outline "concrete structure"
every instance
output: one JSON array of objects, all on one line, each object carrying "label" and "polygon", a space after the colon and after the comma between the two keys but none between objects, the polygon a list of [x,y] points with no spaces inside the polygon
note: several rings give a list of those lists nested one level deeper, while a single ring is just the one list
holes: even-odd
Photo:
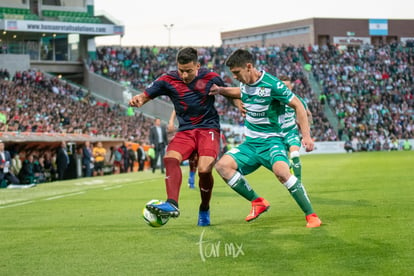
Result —
[{"label": "concrete structure", "polygon": [[[82,76],[82,65],[84,60],[95,55],[96,51],[94,37],[99,36],[117,35],[123,36],[125,27],[104,15],[95,15],[94,8],[94,0],[76,0],[54,1],[50,0],[36,1],[2,0],[0,4],[0,54],[9,54],[27,56],[31,62],[30,67],[39,69],[50,73],[61,74],[66,78],[72,74]],[[19,64],[25,65],[25,58],[18,60],[10,71],[25,70],[29,67],[20,68]],[[6,58],[6,55],[1,55],[0,59]]]},{"label": "concrete structure", "polygon": [[312,18],[277,24],[223,32],[221,34],[222,45],[234,47],[252,46],[265,47],[277,45],[279,46],[286,45],[300,46],[333,44],[348,45],[377,44],[383,42],[399,41],[404,42],[408,40],[414,40],[414,20],[404,19],[351,19],[329,18]]}]

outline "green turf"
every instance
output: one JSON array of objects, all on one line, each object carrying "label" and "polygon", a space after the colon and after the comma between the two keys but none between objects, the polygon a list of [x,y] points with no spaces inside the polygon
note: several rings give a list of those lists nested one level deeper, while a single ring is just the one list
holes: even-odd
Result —
[{"label": "green turf", "polygon": [[[414,268],[413,232],[414,226],[414,187],[413,152],[377,152],[334,155],[308,155],[302,157],[304,183],[316,211],[323,221],[322,228],[306,229],[303,215],[283,186],[277,182],[271,173],[262,169],[248,176],[248,180],[258,193],[269,201],[272,206],[268,212],[252,223],[247,223],[243,220],[250,210],[250,204],[232,191],[217,175],[211,209],[212,226],[203,228],[196,226],[199,193],[183,185],[180,200],[181,217],[171,220],[162,228],[152,228],[146,225],[141,217],[141,211],[146,202],[152,199],[165,199],[163,175],[149,172],[83,179],[45,184],[26,190],[0,189],[0,275],[253,275],[412,275]],[[189,169],[183,166],[185,180]]]}]

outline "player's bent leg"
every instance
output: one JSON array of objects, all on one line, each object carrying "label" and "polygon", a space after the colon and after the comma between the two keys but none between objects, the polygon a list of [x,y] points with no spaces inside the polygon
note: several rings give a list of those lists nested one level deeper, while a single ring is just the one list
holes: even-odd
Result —
[{"label": "player's bent leg", "polygon": [[292,167],[294,175],[301,181],[301,177],[302,165],[301,165],[299,149],[295,149],[297,148],[296,146],[292,152],[291,150],[290,157],[292,161]]},{"label": "player's bent leg", "polygon": [[198,225],[201,226],[210,226],[210,202],[213,188],[214,184],[214,179],[212,173],[212,169],[214,165],[215,159],[209,156],[199,156],[198,166],[199,186],[200,192],[201,202],[199,210]]},{"label": "player's bent leg", "polygon": [[195,151],[190,157],[188,160],[189,164],[189,170],[188,185],[190,189],[194,189],[195,187],[195,177],[197,169],[198,161],[198,155]]},{"label": "player's bent leg", "polygon": [[194,189],[195,187],[195,176],[196,172],[195,171],[191,171],[190,169],[188,180],[188,185],[190,189]]},{"label": "player's bent leg", "polygon": [[237,169],[237,164],[233,158],[230,155],[224,154],[216,164],[215,167],[216,170],[222,178],[226,181],[230,179],[235,173]]},{"label": "player's bent leg", "polygon": [[[167,201],[176,202],[177,204],[179,199],[179,195],[182,179],[182,173],[180,165],[180,160],[170,153],[170,155],[167,154],[164,158],[164,163],[166,171],[165,181],[167,194]],[[175,205],[178,206],[178,204]],[[174,157],[169,157],[172,156]]]},{"label": "player's bent leg", "polygon": [[307,227],[318,227],[322,223],[315,213],[309,198],[304,187],[299,179],[293,175],[290,174],[289,170],[289,166],[283,161],[277,161],[273,166],[273,171],[282,184],[286,187],[293,198],[304,213],[306,217],[307,222]]},{"label": "player's bent leg", "polygon": [[211,224],[210,221],[210,212],[209,210],[205,211],[201,211],[200,209],[198,219],[198,224],[196,225],[204,227],[205,226],[209,226]]},{"label": "player's bent leg", "polygon": [[259,197],[252,201],[252,208],[249,214],[245,219],[248,222],[250,222],[256,219],[263,213],[267,211],[270,207],[270,205],[268,201],[261,197]]},{"label": "player's bent leg", "polygon": [[211,172],[204,173],[200,172],[199,173],[199,184],[201,200],[200,211],[205,211],[209,210],[209,205],[214,184],[214,179]]}]

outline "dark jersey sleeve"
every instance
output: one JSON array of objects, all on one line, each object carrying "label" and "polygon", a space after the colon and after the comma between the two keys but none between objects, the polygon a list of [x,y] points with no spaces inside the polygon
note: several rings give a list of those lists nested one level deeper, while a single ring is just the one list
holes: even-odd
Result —
[{"label": "dark jersey sleeve", "polygon": [[225,86],[224,82],[217,73],[215,73],[203,68],[199,70],[197,77],[190,83],[186,85],[179,76],[177,71],[173,71],[160,77],[151,84],[144,92],[152,99],[162,95],[167,95],[171,100],[174,106],[179,124],[178,132],[179,131],[198,128],[220,128],[219,117],[214,105],[215,97],[208,95],[213,84],[220,86]]}]

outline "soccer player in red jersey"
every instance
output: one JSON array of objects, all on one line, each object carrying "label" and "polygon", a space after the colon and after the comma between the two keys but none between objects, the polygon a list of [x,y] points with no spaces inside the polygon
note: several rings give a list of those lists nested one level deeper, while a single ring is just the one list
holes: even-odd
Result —
[{"label": "soccer player in red jersey", "polygon": [[212,172],[217,157],[219,153],[220,137],[220,129],[219,116],[214,106],[215,97],[208,94],[212,85],[225,86],[224,82],[217,73],[201,67],[198,58],[197,50],[191,47],[180,49],[177,55],[177,70],[169,72],[159,77],[140,94],[133,97],[129,103],[132,107],[140,107],[150,100],[162,95],[168,96],[173,104],[179,124],[177,132],[169,144],[164,159],[166,174],[165,178],[167,199],[163,204],[150,204],[146,207],[160,216],[178,217],[180,213],[178,208],[179,194],[182,181],[182,172],[180,166],[181,162],[188,159],[193,152],[198,153],[198,166],[199,186],[201,197],[201,203],[199,209],[198,226],[210,226],[210,217],[209,206],[214,182]]}]

